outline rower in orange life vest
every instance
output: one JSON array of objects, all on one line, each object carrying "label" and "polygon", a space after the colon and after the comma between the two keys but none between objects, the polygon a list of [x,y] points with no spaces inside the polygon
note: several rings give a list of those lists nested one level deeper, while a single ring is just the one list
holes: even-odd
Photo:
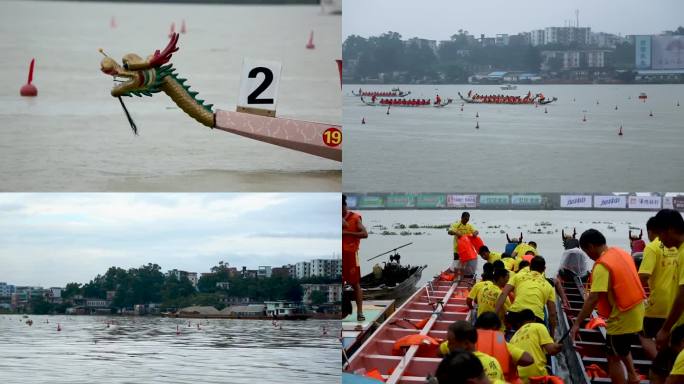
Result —
[{"label": "rower in orange life vest", "polygon": [[[608,363],[608,369],[612,383],[639,382],[639,376],[635,369],[631,353],[631,345],[639,343],[638,334],[643,328],[643,320],[645,313],[644,300],[646,296],[638,275],[634,261],[628,253],[620,248],[607,246],[605,237],[598,231],[594,229],[589,229],[580,236],[580,247],[595,263],[590,278],[591,284],[590,293],[575,321],[571,329],[571,338],[575,339],[581,324],[596,307],[600,316],[606,319],[606,347]],[[627,373],[627,381],[624,376],[623,363]]]},{"label": "rower in orange life vest", "polygon": [[441,103],[441,99],[439,95],[437,93],[435,100],[435,105],[439,105]]}]

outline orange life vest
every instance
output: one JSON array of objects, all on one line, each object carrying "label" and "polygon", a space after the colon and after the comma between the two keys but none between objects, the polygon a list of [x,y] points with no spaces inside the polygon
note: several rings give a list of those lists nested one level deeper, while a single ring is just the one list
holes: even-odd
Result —
[{"label": "orange life vest", "polygon": [[[610,274],[610,290],[614,292],[613,296],[615,304],[620,311],[624,312],[643,302],[646,296],[638,275],[635,264],[631,256],[625,251],[616,247],[611,247],[604,252],[594,264],[600,264],[607,268]],[[612,308],[608,300],[607,294],[601,294],[597,305],[597,309],[600,316],[607,318],[611,315]]]},{"label": "orange life vest", "polygon": [[[346,231],[354,232],[358,232],[360,228],[359,224],[361,221],[361,216],[354,212],[348,211],[346,216],[344,218],[347,224]],[[358,251],[360,243],[360,238],[347,235],[342,235],[342,247],[343,251],[352,252]]]},{"label": "orange life vest", "polygon": [[465,235],[458,238],[457,244],[458,253],[460,261],[465,262],[476,259],[477,257],[477,253],[474,248],[470,238],[470,236]]},{"label": "orange life vest", "polygon": [[470,241],[476,252],[479,252],[479,250],[483,245],[484,247],[484,243],[480,237],[472,235],[470,239]]},{"label": "orange life vest", "polygon": [[530,263],[531,263],[532,259],[536,256],[534,255],[527,255],[527,254],[522,256],[522,259]]},{"label": "orange life vest", "polygon": [[501,366],[504,375],[507,382],[512,383],[520,382],[516,366],[514,364],[509,352],[508,351],[505,338],[503,333],[501,331],[477,329],[478,337],[476,347],[477,350],[495,358]]}]

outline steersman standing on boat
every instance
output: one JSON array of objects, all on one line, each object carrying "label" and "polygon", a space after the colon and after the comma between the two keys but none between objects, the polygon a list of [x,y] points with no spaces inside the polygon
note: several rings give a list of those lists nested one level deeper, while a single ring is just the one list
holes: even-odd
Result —
[{"label": "steersman standing on boat", "polygon": [[348,284],[352,286],[354,290],[354,294],[357,307],[357,321],[365,321],[362,304],[363,300],[363,294],[360,283],[361,276],[358,255],[360,240],[368,237],[368,233],[362,223],[362,218],[360,214],[347,210],[346,195],[343,195],[342,206],[342,216],[343,220],[342,227],[342,270],[343,284]]}]

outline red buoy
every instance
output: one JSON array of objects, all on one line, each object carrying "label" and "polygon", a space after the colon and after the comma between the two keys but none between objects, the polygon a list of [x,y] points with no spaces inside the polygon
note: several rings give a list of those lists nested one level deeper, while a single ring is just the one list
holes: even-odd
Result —
[{"label": "red buoy", "polygon": [[307,45],[306,43],[306,48],[309,49],[314,49],[315,47],[314,43],[313,42],[313,30],[312,32],[311,30],[310,35]]},{"label": "red buoy", "polygon": [[23,85],[20,89],[20,96],[33,97],[37,96],[38,91],[36,87],[32,84],[34,67],[35,63],[35,57],[31,61],[29,71],[27,84]]},{"label": "red buoy", "polygon": [[173,37],[175,33],[175,22],[172,22],[171,26],[170,27],[169,38],[173,38]]},{"label": "red buoy", "polygon": [[186,24],[184,19],[183,18],[180,30],[180,33],[185,34],[187,30],[186,29]]}]

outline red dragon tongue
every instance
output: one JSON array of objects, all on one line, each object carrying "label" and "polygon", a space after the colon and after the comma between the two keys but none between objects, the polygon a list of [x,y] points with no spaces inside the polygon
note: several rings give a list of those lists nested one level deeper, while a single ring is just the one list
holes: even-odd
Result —
[{"label": "red dragon tongue", "polygon": [[34,69],[35,59],[34,57],[31,61],[29,70],[28,79],[28,84],[31,84],[32,82]]}]

